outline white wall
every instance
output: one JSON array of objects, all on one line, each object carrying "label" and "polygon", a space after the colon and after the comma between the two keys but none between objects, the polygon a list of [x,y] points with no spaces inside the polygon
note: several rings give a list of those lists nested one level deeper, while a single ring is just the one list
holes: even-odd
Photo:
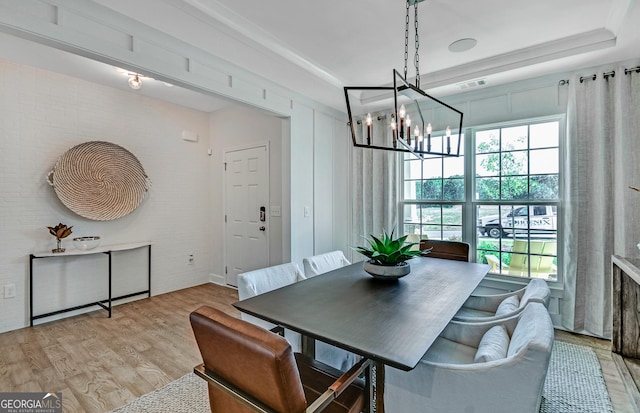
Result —
[{"label": "white wall", "polygon": [[[224,178],[223,171],[224,153],[230,150],[265,144],[269,145],[269,161],[270,171],[269,194],[270,206],[283,207],[285,197],[288,201],[289,196],[283,197],[283,180],[288,178],[288,170],[283,170],[283,125],[289,121],[254,109],[233,107],[216,111],[211,114],[211,148],[213,148],[211,178],[210,186],[213,188],[211,200],[212,224],[212,235],[214,239],[214,247],[211,258],[213,267],[214,279],[217,283],[223,279],[224,271],[224,202],[223,198]],[[280,217],[270,216],[268,207],[267,211],[269,224],[269,255],[270,265],[283,263],[284,245],[290,245],[290,240],[284,241],[283,236],[290,237],[289,232],[283,233],[283,223],[290,220],[289,208],[282,212]]]},{"label": "white wall", "polygon": [[350,182],[351,178],[351,151],[353,150],[345,119],[338,119],[322,113],[316,113],[314,120],[313,192],[314,200],[314,255],[338,249],[343,251],[348,257],[350,253],[350,224],[351,210],[349,206],[351,202]]},{"label": "white wall", "polygon": [[[28,324],[28,257],[31,252],[51,250],[56,242],[46,228],[60,222],[73,226],[73,235],[62,242],[66,248],[73,248],[71,237],[86,235],[100,235],[103,245],[152,240],[153,295],[207,282],[212,265],[207,258],[213,246],[210,227],[211,187],[208,175],[211,159],[207,154],[209,131],[209,114],[57,74],[0,60],[0,199],[2,236],[0,240],[0,285],[16,284],[16,298],[0,299],[0,332],[22,327]],[[142,205],[131,214],[114,221],[93,221],[80,217],[66,208],[57,198],[52,187],[45,183],[45,177],[60,156],[72,146],[91,140],[105,140],[125,147],[138,157],[153,183]],[[35,312],[40,313],[89,301],[106,298],[106,256],[97,255],[93,257],[40,259],[35,262],[34,285],[39,292],[34,298]],[[114,296],[141,290],[146,283],[146,250],[114,255]],[[202,137],[196,143],[181,140],[182,130],[192,131]],[[187,253],[195,254],[195,263],[188,264]]]},{"label": "white wall", "polygon": [[[319,252],[314,250],[314,228],[321,228],[324,246],[332,230],[338,247],[349,245],[345,239],[349,213],[346,179],[336,183],[338,175],[314,176],[314,165],[322,164],[314,159],[314,139],[328,139],[342,142],[333,149],[342,151],[348,140],[343,131],[344,115],[224,60],[141,24],[92,2],[43,0],[26,8],[17,2],[0,3],[0,30],[40,43],[110,64],[152,74],[154,78],[208,93],[227,97],[277,114],[285,119],[281,129],[282,157],[282,214],[291,218],[282,222],[282,260],[301,263],[303,257]],[[87,131],[96,131],[98,126],[117,129],[124,124],[120,118],[130,116],[139,120],[133,127],[141,138],[129,148],[141,158],[154,182],[149,198],[121,229],[127,240],[133,235],[150,239],[171,239],[172,247],[165,245],[154,249],[154,260],[162,258],[163,263],[154,263],[154,269],[167,272],[153,288],[153,294],[200,283],[221,273],[221,240],[214,230],[221,213],[214,203],[216,165],[206,153],[212,142],[201,140],[195,143],[173,141],[172,131],[182,131],[170,124],[176,115],[167,109],[161,116],[157,107],[172,107],[161,103],[142,105],[124,104],[121,98],[112,98],[115,92],[99,90],[95,101],[110,100],[118,114],[117,119],[89,125]],[[0,255],[0,285],[14,279],[24,287],[29,275],[25,271],[26,254],[36,247],[45,247],[47,233],[39,244],[28,238],[40,236],[35,228],[23,239],[28,246]],[[0,331],[21,327],[26,324],[28,304],[25,290],[18,290],[18,298],[6,308],[6,300],[2,300]],[[314,220],[314,184],[328,190],[322,179],[332,180],[333,190],[341,195],[333,197],[333,223]],[[160,214],[163,219],[154,221],[142,232],[137,221],[149,219],[141,212],[165,198],[155,191],[160,189],[170,191],[171,198],[166,201],[172,206]],[[186,278],[182,267],[188,251],[196,254],[197,281]],[[190,214],[200,220],[200,224],[185,229],[185,234],[178,233],[181,220],[171,221],[181,214]],[[40,154],[52,158],[60,154],[71,145],[56,141]],[[26,104],[34,107],[48,103],[56,94],[35,95]],[[20,99],[21,90],[2,88],[3,102]],[[325,115],[332,119],[333,127],[315,131],[315,122]],[[165,174],[179,184],[159,188],[155,182]],[[187,151],[186,147],[196,161],[173,160],[170,156]],[[156,169],[151,163],[155,153],[163,154],[165,163]],[[60,211],[54,222],[73,223]],[[57,119],[59,112],[53,99],[50,118]],[[13,200],[24,208],[41,208],[42,199],[32,206]],[[200,114],[204,119],[203,131],[212,126],[207,115]],[[38,170],[31,179],[41,184],[42,171]],[[94,104],[90,102],[78,110],[91,112]],[[157,146],[163,139],[172,142],[167,148]],[[142,125],[148,125],[153,137],[147,136]],[[143,112],[152,114],[149,120],[141,120]],[[337,159],[348,160],[349,154],[340,153]],[[170,162],[177,162],[175,170],[169,169]],[[23,189],[18,185],[11,189],[19,193]],[[52,224],[47,213],[45,226]],[[118,104],[131,110],[118,110]],[[328,152],[323,151],[321,156],[324,161]],[[29,152],[21,146],[16,151]],[[203,174],[195,178],[196,169]],[[199,133],[200,127],[189,127]],[[88,118],[101,116],[88,113]],[[192,112],[182,108],[176,112]],[[87,139],[77,137],[78,143]],[[209,217],[202,209],[209,209]],[[305,206],[310,213],[305,216]]]}]

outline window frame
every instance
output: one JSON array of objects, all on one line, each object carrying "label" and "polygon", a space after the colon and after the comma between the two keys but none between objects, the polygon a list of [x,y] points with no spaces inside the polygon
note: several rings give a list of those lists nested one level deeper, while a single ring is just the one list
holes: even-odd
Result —
[{"label": "window frame", "polygon": [[[452,201],[444,200],[413,200],[404,198],[405,184],[405,158],[400,156],[398,182],[400,186],[398,206],[398,227],[404,235],[404,210],[406,205],[462,205],[462,240],[470,244],[472,257],[471,261],[475,262],[477,255],[477,206],[482,205],[513,205],[533,207],[543,205],[555,206],[557,213],[557,275],[555,280],[546,280],[551,285],[560,285],[564,282],[563,270],[563,235],[564,209],[562,196],[564,192],[564,163],[566,147],[566,114],[555,114],[547,116],[531,117],[474,126],[464,128],[464,164],[464,199]],[[513,199],[503,200],[476,200],[475,196],[476,186],[475,172],[476,168],[476,133],[492,129],[526,126],[550,122],[558,122],[558,152],[559,156],[558,171],[558,199],[530,200]],[[505,274],[489,273],[486,278],[498,281],[506,281],[520,283],[524,280],[529,280],[533,277],[524,277]],[[527,147],[527,158],[529,158],[531,148]],[[445,225],[441,223],[441,231]],[[531,176],[528,172],[527,177]]]}]

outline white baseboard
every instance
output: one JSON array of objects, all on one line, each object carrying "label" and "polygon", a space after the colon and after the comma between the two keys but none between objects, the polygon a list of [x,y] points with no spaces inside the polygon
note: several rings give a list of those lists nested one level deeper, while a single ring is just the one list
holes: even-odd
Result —
[{"label": "white baseboard", "polygon": [[221,275],[210,273],[210,282],[214,283],[219,285],[226,286],[226,282],[225,277],[224,275]]}]

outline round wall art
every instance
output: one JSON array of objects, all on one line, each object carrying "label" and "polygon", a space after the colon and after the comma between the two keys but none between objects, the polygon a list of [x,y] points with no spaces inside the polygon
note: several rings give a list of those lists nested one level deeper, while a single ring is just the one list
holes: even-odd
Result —
[{"label": "round wall art", "polygon": [[54,189],[58,197],[64,205],[77,214],[88,219],[103,221],[120,218],[130,213],[140,205],[149,187],[149,180],[140,162],[131,152],[120,146],[112,143],[101,141],[90,141],[78,145],[70,149],[59,158],[54,168],[47,176],[47,180]]}]

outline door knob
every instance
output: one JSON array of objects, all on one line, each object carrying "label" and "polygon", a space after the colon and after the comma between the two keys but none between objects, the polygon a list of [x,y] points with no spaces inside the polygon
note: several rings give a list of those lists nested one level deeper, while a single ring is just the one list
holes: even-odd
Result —
[{"label": "door knob", "polygon": [[266,230],[265,226],[260,226],[262,227],[259,227],[260,232],[261,231],[265,231]]}]

